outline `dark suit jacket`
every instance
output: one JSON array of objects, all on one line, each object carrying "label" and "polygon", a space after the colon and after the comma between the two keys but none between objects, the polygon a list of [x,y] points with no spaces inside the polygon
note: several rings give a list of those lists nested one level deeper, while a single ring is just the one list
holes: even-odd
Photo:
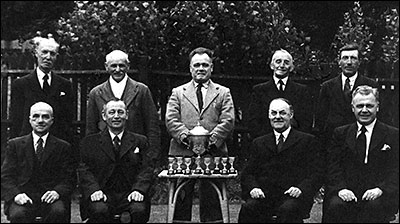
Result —
[{"label": "dark suit jacket", "polygon": [[[155,160],[159,159],[160,149],[161,151],[160,123],[154,102],[149,88],[145,85],[130,78],[129,77],[121,100],[124,101],[128,109],[129,117],[127,121],[125,130],[144,135],[148,138],[150,144],[149,157]],[[97,133],[106,129],[106,125],[102,118],[101,112],[105,103],[113,99],[118,99],[112,94],[111,86],[108,80],[107,81],[95,87],[90,91],[87,108],[86,122],[86,135]]]},{"label": "dark suit jacket", "polygon": [[[365,190],[378,187],[383,191],[383,195],[389,200],[385,200],[392,209],[397,209],[398,202],[399,182],[399,131],[398,129],[377,121],[372,133],[369,151],[367,169],[363,165],[364,158],[361,156],[363,152],[358,152],[355,150],[357,127],[356,123],[354,123],[339,127],[334,130],[331,147],[329,148],[328,171],[328,185],[327,196],[336,195],[340,189],[348,189],[353,191],[360,201]],[[383,151],[385,144],[391,148]]]},{"label": "dark suit jacket", "polygon": [[276,153],[276,142],[274,133],[270,133],[266,135],[254,139],[252,143],[252,151],[248,162],[241,175],[242,197],[245,199],[250,197],[250,191],[254,188],[261,188],[267,199],[277,195],[281,195],[292,186],[300,188],[302,192],[301,200],[305,201],[305,211],[310,210],[313,203],[313,196],[321,186],[321,166],[319,156],[319,148],[315,137],[310,134],[298,131],[292,128],[286,140],[280,153]]},{"label": "dark suit jacket", "polygon": [[288,99],[293,106],[294,112],[294,117],[292,126],[298,130],[310,133],[311,131],[313,119],[312,113],[310,113],[313,109],[313,104],[311,96],[306,86],[295,82],[289,77],[284,92],[280,93],[275,84],[273,79],[267,82],[259,84],[254,86],[251,101],[247,113],[247,121],[251,136],[255,138],[273,131],[268,117],[269,105],[272,100],[276,98],[281,97]]},{"label": "dark suit jacket", "polygon": [[[116,167],[116,161],[111,138],[107,128],[103,132],[86,136],[81,142],[80,146],[81,158],[81,162],[79,170],[80,178],[80,186],[85,200],[89,199],[91,194],[96,191],[104,189],[113,172]],[[153,181],[153,171],[154,167],[147,155],[148,147],[148,142],[145,136],[133,133],[125,130],[121,141],[120,156],[120,160],[122,164],[122,171],[127,179],[132,191],[137,190],[147,197],[148,192]]]},{"label": "dark suit jacket", "polygon": [[72,142],[72,131],[71,127],[73,116],[73,112],[74,104],[73,106],[72,86],[70,81],[52,72],[52,79],[50,89],[50,93],[48,96],[42,89],[38,80],[36,70],[35,70],[30,74],[17,79],[13,83],[11,93],[11,108],[10,115],[13,123],[12,130],[12,137],[25,135],[31,132],[32,130],[29,120],[30,108],[34,103],[41,101],[45,102],[51,105],[54,113],[55,121],[50,130],[50,132],[56,136],[69,142]]},{"label": "dark suit jacket", "polygon": [[[356,121],[353,113],[351,109],[351,98],[347,99],[346,98],[343,92],[342,84],[341,79],[341,74],[338,76],[324,82],[321,87],[319,97],[316,114],[316,120],[315,122],[316,130],[322,135],[323,139],[330,139],[335,128],[343,125],[352,123]],[[377,82],[367,77],[358,74],[358,76],[354,84],[353,91],[357,86],[364,85],[368,85],[374,87],[378,86]]]},{"label": "dark suit jacket", "polygon": [[[24,190],[31,189],[28,182],[29,182],[35,170],[33,170],[35,153],[32,134],[10,139],[7,145],[5,159],[1,169],[1,174],[2,198],[7,202],[11,202],[17,194],[27,192]],[[76,163],[74,162],[71,145],[65,141],[49,134],[44,150],[43,159],[41,165],[43,172],[42,174],[47,181],[40,184],[47,190],[55,190],[59,194],[61,198],[69,199],[76,185],[75,168]]]}]

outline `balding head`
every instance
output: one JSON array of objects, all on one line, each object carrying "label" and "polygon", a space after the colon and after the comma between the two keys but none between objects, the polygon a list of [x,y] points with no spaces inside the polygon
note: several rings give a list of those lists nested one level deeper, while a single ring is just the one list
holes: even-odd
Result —
[{"label": "balding head", "polygon": [[29,121],[31,125],[33,132],[38,135],[41,136],[45,135],[49,130],[51,126],[54,122],[53,113],[53,108],[48,104],[44,102],[38,102],[31,106],[30,111],[30,117]]},{"label": "balding head", "polygon": [[128,58],[128,54],[127,54],[124,52],[120,50],[115,50],[106,55],[106,62],[104,63],[108,63],[112,61],[123,60],[128,64],[130,63]]}]

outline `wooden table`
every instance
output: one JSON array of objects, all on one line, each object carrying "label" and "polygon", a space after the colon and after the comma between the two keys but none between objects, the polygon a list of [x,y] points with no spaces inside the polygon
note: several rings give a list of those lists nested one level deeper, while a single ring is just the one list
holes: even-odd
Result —
[{"label": "wooden table", "polygon": [[[163,178],[167,178],[169,181],[169,189],[168,206],[167,219],[167,223],[172,223],[174,214],[177,197],[181,189],[192,179],[201,179],[208,180],[211,185],[218,195],[220,201],[222,217],[224,223],[229,223],[230,220],[229,215],[229,204],[228,200],[226,184],[226,180],[229,179],[236,178],[238,174],[230,174],[226,175],[216,174],[209,175],[199,174],[194,174],[188,175],[180,174],[168,175],[168,170],[163,170],[157,177]],[[223,180],[220,187],[212,181],[216,179]],[[177,183],[179,178],[183,180],[179,183]]]}]

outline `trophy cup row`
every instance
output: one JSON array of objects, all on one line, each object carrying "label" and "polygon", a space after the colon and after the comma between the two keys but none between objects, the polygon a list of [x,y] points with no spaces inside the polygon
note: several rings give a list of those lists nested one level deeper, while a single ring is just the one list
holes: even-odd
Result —
[{"label": "trophy cup row", "polygon": [[[206,175],[214,175],[219,174],[223,175],[236,174],[237,171],[234,166],[235,157],[213,157],[209,156],[199,157],[199,156],[194,158],[190,157],[176,156],[168,156],[168,175],[182,174],[187,175],[195,174]],[[193,158],[196,161],[193,165]]]}]

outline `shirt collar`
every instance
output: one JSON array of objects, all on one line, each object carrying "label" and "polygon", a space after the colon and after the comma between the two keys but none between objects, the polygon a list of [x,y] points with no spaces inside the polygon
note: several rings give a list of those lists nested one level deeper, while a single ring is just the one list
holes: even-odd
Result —
[{"label": "shirt collar", "polygon": [[[358,72],[356,72],[353,76],[349,77],[350,81],[350,83],[354,83],[358,75]],[[342,83],[345,83],[345,81],[347,78],[347,76],[346,76],[342,73],[341,77],[342,75]]]},{"label": "shirt collar", "polygon": [[[39,80],[42,81],[43,81],[43,77],[44,77],[46,73],[45,73],[38,67],[37,66],[36,72]],[[52,79],[51,78],[51,72],[48,73],[49,78],[48,80]]]},{"label": "shirt collar", "polygon": [[273,130],[274,134],[276,137],[276,139],[280,139],[279,138],[282,133],[284,137],[284,140],[285,142],[291,129],[291,126],[289,126],[284,132],[280,133],[275,130]]},{"label": "shirt collar", "polygon": [[[374,127],[377,120],[375,117],[375,120],[368,125],[365,126],[366,129],[368,133],[372,133]],[[361,128],[363,125],[361,124],[357,121],[357,133],[360,132]]]},{"label": "shirt collar", "polygon": [[[122,135],[123,137],[124,130],[117,135],[120,140],[122,140]],[[109,130],[108,130],[110,134],[112,141],[116,135]]]},{"label": "shirt collar", "polygon": [[124,77],[120,82],[117,82],[113,79],[111,75],[110,74],[109,80],[111,85],[114,86],[121,86],[126,84],[128,77],[128,76],[126,73]]},{"label": "shirt collar", "polygon": [[[208,80],[204,83],[202,83],[203,87],[206,89],[208,89],[209,83],[210,85],[210,80]],[[200,84],[198,83],[193,80],[194,87],[197,88],[197,86]]]},{"label": "shirt collar", "polygon": [[34,144],[37,144],[37,140],[38,142],[39,138],[42,138],[43,140],[43,145],[45,145],[47,141],[48,135],[49,137],[49,132],[48,132],[44,135],[40,137],[41,136],[39,136],[35,133],[32,131],[33,140]]},{"label": "shirt collar", "polygon": [[288,76],[286,76],[286,77],[281,79],[276,77],[277,76],[273,76],[274,81],[277,86],[278,86],[279,82],[278,84],[279,80],[282,80],[285,86],[286,86],[287,80],[288,80]]}]

